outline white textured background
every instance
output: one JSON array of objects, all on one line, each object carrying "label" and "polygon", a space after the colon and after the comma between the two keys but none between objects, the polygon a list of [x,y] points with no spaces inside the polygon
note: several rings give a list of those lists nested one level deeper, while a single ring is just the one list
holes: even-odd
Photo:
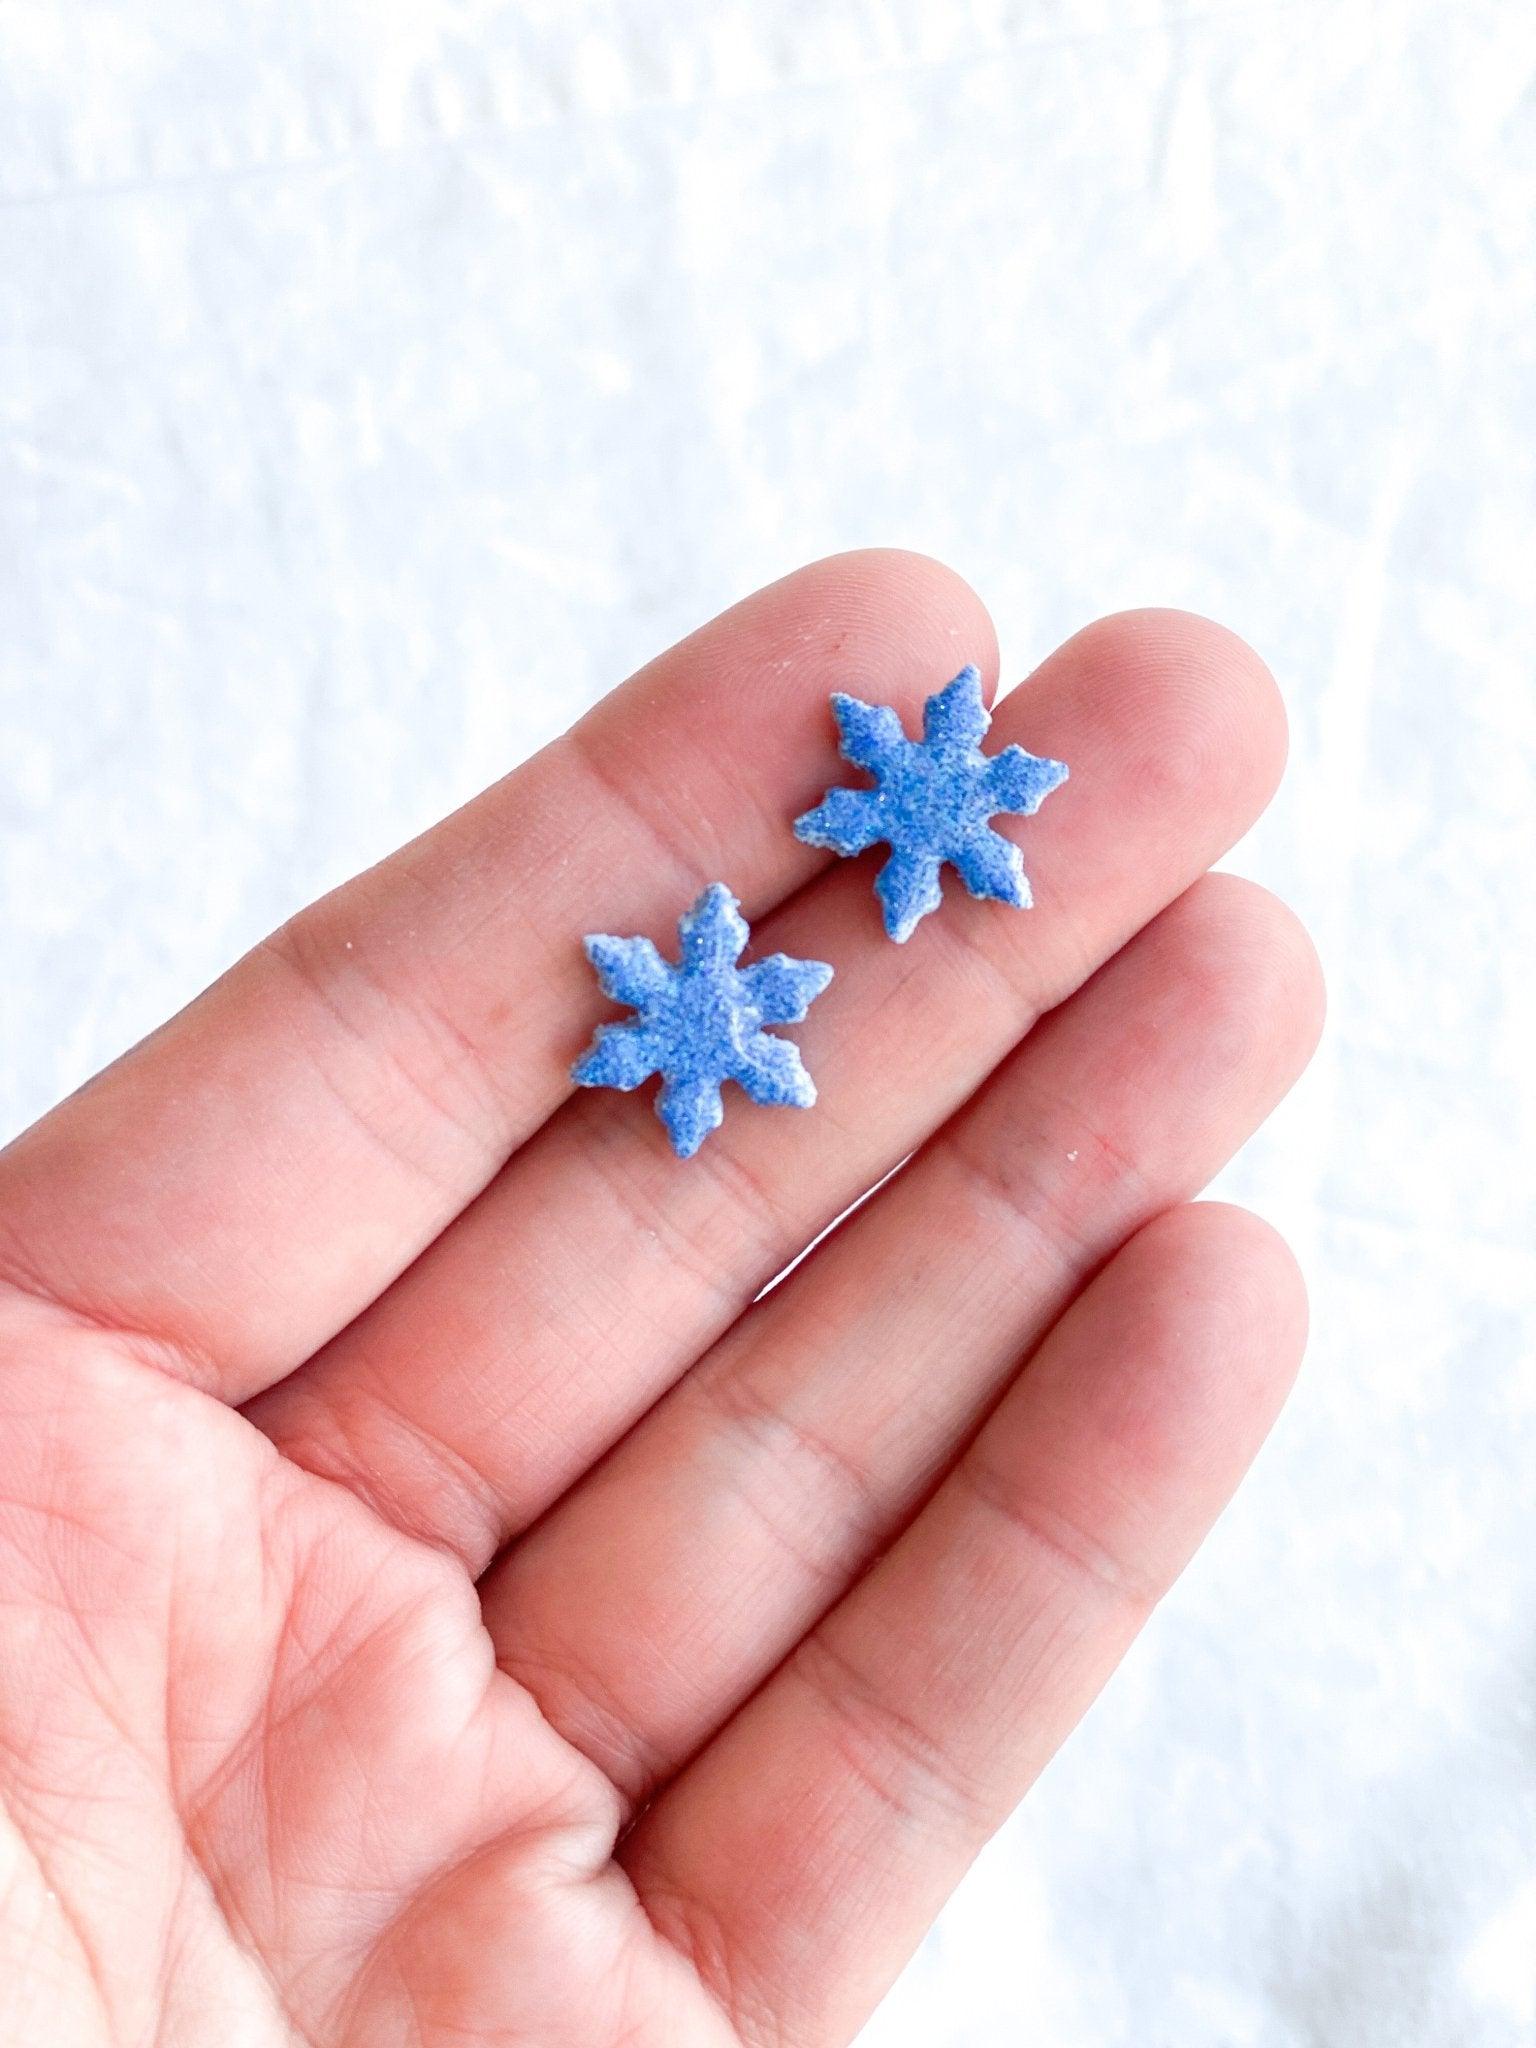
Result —
[{"label": "white textured background", "polygon": [[175,1006],[276,919],[498,774],[664,642],[802,557],[877,540],[948,557],[989,600],[1014,674],[1094,613],[1149,600],[1215,613],[1262,649],[1290,695],[1296,747],[1286,791],[1237,859],[1309,915],[1331,973],[1333,1027],[1315,1075],[1224,1183],[1292,1231],[1313,1279],[1317,1335],[1299,1396],[1246,1492],[1035,1798],[984,1859],[866,2037],[883,2048],[1516,2048],[1536,2042],[1536,1116],[1528,1039],[1536,929],[1536,288],[1536,17],[1526,0],[1315,0],[1205,7],[1178,0],[360,0],[231,8],[200,0],[0,0],[0,1030],[4,1126],[16,1128]]}]

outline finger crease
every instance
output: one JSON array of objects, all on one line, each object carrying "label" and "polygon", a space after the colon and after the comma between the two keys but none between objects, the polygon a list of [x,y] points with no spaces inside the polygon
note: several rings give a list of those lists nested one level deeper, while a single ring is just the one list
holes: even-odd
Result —
[{"label": "finger crease", "polygon": [[499,1117],[494,1131],[452,1108],[424,1080],[386,1035],[374,1035],[350,1016],[322,968],[308,958],[292,924],[262,941],[257,950],[280,963],[299,983],[349,1041],[360,1048],[373,1066],[385,1066],[404,1086],[410,1097],[427,1108],[435,1126],[445,1127],[462,1145],[470,1166],[469,1177],[429,1163],[359,1104],[314,1049],[309,1052],[311,1069],[350,1120],[392,1164],[451,1203],[453,1214],[491,1175],[503,1157],[503,1133]]},{"label": "finger crease", "polygon": [[1025,1504],[1007,1476],[974,1454],[957,1467],[957,1476],[972,1500],[1003,1520],[1011,1530],[1054,1564],[1065,1576],[1118,1603],[1149,1612],[1163,1591],[1070,1520],[1038,1503]]},{"label": "finger crease", "polygon": [[580,722],[569,730],[564,738],[574,756],[591,781],[638,826],[655,851],[659,851],[695,891],[711,878],[705,871],[698,854],[673,825],[671,810],[662,807],[655,815],[644,807],[633,788],[611,768]]},{"label": "finger crease", "polygon": [[788,1457],[810,1467],[831,1485],[840,1540],[830,1555],[818,1556],[790,1528],[801,1529],[807,1522],[803,1492],[796,1496],[791,1513],[781,1521],[770,1515],[760,1495],[742,1490],[778,1545],[810,1576],[840,1591],[854,1562],[871,1554],[890,1524],[890,1505],[887,1497],[857,1459],[828,1436],[801,1421],[760,1393],[744,1375],[726,1375],[703,1393],[724,1423],[742,1433],[767,1459],[777,1478]]},{"label": "finger crease", "polygon": [[[808,1634],[786,1667],[816,1697],[829,1717],[832,1737],[844,1765],[877,1800],[903,1822],[927,1825],[935,1814],[963,1835],[969,1834],[981,1809],[980,1796],[965,1784],[954,1757],[912,1716],[882,1694],[846,1653],[834,1647],[824,1629]],[[876,1762],[883,1748],[891,1752],[902,1768],[896,1773]]]},{"label": "finger crease", "polygon": [[115,1341],[135,1362],[168,1378],[210,1394],[216,1394],[226,1375],[224,1366],[207,1350],[186,1337],[152,1330],[70,1297],[22,1260],[17,1249],[8,1248],[0,1262],[0,1284],[37,1306],[66,1318],[85,1332]]}]

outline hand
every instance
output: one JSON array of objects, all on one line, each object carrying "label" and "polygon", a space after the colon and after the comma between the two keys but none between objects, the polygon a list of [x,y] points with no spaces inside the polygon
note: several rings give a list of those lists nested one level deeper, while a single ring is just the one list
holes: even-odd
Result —
[{"label": "hand", "polygon": [[[0,2039],[7,2044],[371,2048],[822,2048],[851,2038],[969,1861],[1075,1723],[1220,1508],[1271,1420],[1302,1347],[1304,1301],[1289,1255],[1259,1222],[1191,1198],[1284,1091],[1311,1050],[1320,1004],[1314,957],[1288,913],[1247,883],[1202,875],[1267,799],[1283,757],[1282,712],[1262,665],[1225,631],[1178,613],[1122,615],[1079,634],[1001,709],[992,738],[1069,760],[1072,781],[1023,832],[1037,908],[972,903],[957,886],[903,949],[882,936],[868,861],[828,864],[787,826],[837,776],[827,692],[843,685],[914,711],[967,658],[996,676],[991,627],[966,587],[923,558],[866,553],[819,564],[751,598],[640,673],[562,740],[413,845],[307,911],[0,1157]],[[795,1035],[822,1095],[810,1113],[728,1101],[726,1124],[686,1166],[673,1158],[643,1093],[572,1093],[567,1068],[604,1016],[578,936],[645,931],[670,948],[677,913],[717,877],[741,894],[755,948],[833,961],[838,979]],[[763,1286],[883,1174],[913,1160],[771,1293]]]}]

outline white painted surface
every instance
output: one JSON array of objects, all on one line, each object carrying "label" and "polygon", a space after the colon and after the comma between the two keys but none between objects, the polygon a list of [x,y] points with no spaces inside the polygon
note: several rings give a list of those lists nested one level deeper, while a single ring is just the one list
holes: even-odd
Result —
[{"label": "white painted surface", "polygon": [[14,1129],[185,998],[270,923],[500,772],[662,643],[798,558],[878,540],[948,557],[990,601],[1015,675],[1092,614],[1142,600],[1186,604],[1226,619],[1265,652],[1291,697],[1296,747],[1286,792],[1237,859],[1310,916],[1331,974],[1334,1023],[1316,1074],[1223,1183],[1292,1231],[1313,1279],[1317,1336],[1301,1392],[1251,1485],[1030,1806],[986,1856],[866,2037],[880,2048],[1527,2048],[1536,2035],[1536,1415],[1531,958],[1536,932],[1536,686],[1532,673],[1536,16],[1520,0],[1200,6],[1173,0],[606,0],[361,0],[229,10],[190,0],[7,0],[0,14],[0,1007],[4,1125]]}]

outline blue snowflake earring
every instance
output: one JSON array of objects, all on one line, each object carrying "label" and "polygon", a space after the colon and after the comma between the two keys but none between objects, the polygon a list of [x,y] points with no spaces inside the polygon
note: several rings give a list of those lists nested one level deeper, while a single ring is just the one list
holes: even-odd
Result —
[{"label": "blue snowflake earring", "polygon": [[978,670],[970,664],[924,705],[922,742],[909,741],[894,710],[836,692],[831,699],[844,758],[875,777],[873,789],[832,788],[821,803],[795,821],[794,832],[803,842],[852,857],[883,840],[892,850],[875,883],[888,935],[899,944],[909,938],[919,920],[942,902],[941,865],[950,862],[971,895],[1029,908],[1032,897],[1019,849],[988,825],[994,813],[1032,814],[1068,776],[1067,765],[1011,745],[989,758],[978,747],[991,722],[982,697]]},{"label": "blue snowflake earring", "polygon": [[763,1031],[764,1024],[799,1022],[833,977],[831,966],[775,954],[743,969],[735,965],[750,935],[735,898],[722,883],[710,884],[679,922],[680,963],[674,968],[645,937],[588,936],[583,943],[605,995],[636,1010],[636,1021],[602,1025],[571,1075],[578,1084],[632,1090],[657,1072],[663,1079],[655,1109],[679,1158],[690,1158],[723,1118],[721,1083],[733,1079],[757,1103],[810,1107],[816,1099],[815,1087],[793,1043]]}]

